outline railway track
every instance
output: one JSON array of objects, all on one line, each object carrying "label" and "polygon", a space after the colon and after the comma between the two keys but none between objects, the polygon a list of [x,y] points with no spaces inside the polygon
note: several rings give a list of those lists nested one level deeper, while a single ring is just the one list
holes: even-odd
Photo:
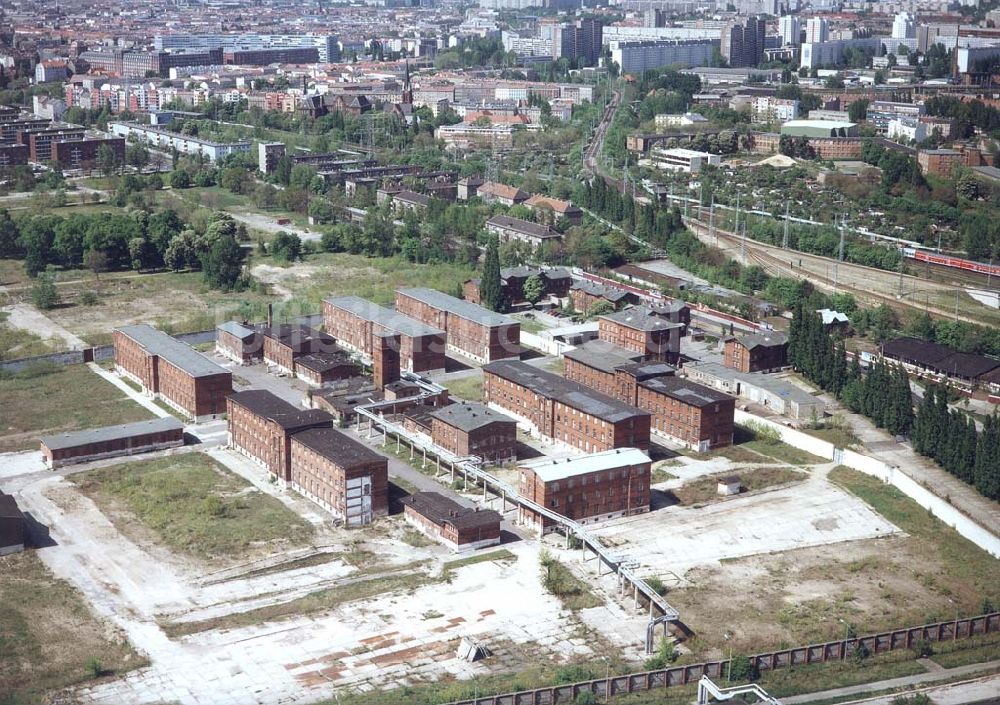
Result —
[{"label": "railway track", "polygon": [[[797,268],[784,258],[772,254],[758,242],[748,239],[744,242],[733,234],[716,228],[714,235],[721,247],[732,257],[734,251],[744,248],[746,261],[757,265],[772,276],[806,278],[819,289],[828,293],[841,292],[851,293],[861,302],[879,305],[884,303],[901,312],[924,311],[939,317],[955,319],[979,325],[984,325],[983,317],[969,314],[956,307],[952,309],[929,303],[930,290],[917,290],[917,284],[932,284],[912,275],[903,275],[854,264],[839,263],[839,277],[836,273],[838,262],[829,261],[830,272],[822,273],[806,267]],[[852,277],[864,281],[883,280],[898,277],[902,284],[903,296],[882,293],[852,281]],[[709,226],[689,218],[685,223],[705,244],[715,245],[706,241],[709,234]],[[933,283],[935,296],[948,292],[944,285]],[[795,258],[815,260],[816,256],[795,252]],[[914,299],[921,293],[925,294],[925,300]]]}]

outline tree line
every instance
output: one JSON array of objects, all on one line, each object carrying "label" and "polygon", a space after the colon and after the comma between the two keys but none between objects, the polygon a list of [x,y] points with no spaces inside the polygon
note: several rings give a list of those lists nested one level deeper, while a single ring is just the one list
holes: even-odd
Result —
[{"label": "tree line", "polygon": [[863,372],[857,354],[849,367],[846,361],[846,351],[844,343],[826,330],[818,313],[803,302],[799,302],[794,309],[789,335],[789,362],[807,378],[840,399],[853,411],[867,416],[879,427],[885,429],[894,435],[907,435],[913,427],[913,408],[908,376],[901,366],[889,364],[881,360],[871,365],[867,372]]},{"label": "tree line", "polygon": [[129,268],[139,271],[167,268],[176,271],[187,269],[202,270],[210,287],[231,290],[248,284],[242,276],[243,251],[238,241],[247,239],[245,228],[224,214],[216,214],[202,230],[193,230],[172,208],[151,212],[135,209],[122,212],[76,213],[63,217],[56,215],[27,216],[14,220],[6,210],[0,210],[0,257],[23,259],[26,272],[34,278],[53,266],[68,269],[86,267],[98,273]]},{"label": "tree line", "polygon": [[985,417],[981,431],[977,430],[975,422],[961,411],[950,409],[948,405],[949,389],[939,385],[930,385],[927,389],[917,411],[911,439],[915,451],[934,460],[947,471],[962,481],[974,486],[984,496],[993,500],[1000,500],[1000,420],[995,416]]}]

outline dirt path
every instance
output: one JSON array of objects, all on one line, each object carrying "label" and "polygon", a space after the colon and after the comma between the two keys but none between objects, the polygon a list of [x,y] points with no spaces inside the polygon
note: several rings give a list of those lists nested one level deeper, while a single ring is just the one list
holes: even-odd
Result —
[{"label": "dirt path", "polygon": [[274,234],[282,231],[297,235],[304,241],[317,241],[321,240],[321,234],[298,227],[292,223],[284,224],[279,224],[275,218],[253,213],[239,213],[228,211],[224,211],[238,221],[254,229]]},{"label": "dirt path", "polygon": [[1,309],[9,314],[7,321],[11,326],[31,332],[47,340],[62,341],[68,349],[81,349],[90,347],[86,342],[57,323],[27,303],[18,303]]}]

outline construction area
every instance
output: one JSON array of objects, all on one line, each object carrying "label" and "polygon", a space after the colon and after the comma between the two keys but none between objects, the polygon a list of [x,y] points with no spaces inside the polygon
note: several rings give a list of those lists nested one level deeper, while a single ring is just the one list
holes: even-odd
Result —
[{"label": "construction area", "polygon": [[[95,618],[135,650],[130,662],[66,691],[83,703],[246,703],[308,703],[353,694],[452,682],[474,682],[533,669],[541,674],[602,661],[619,673],[637,669],[666,642],[677,657],[693,661],[836,637],[847,629],[879,629],[916,622],[957,602],[966,610],[1000,584],[996,560],[872,478],[783,443],[742,432],[736,443],[697,453],[659,433],[641,450],[620,443],[608,450],[586,452],[575,436],[529,422],[498,379],[511,366],[571,412],[633,429],[644,416],[560,376],[561,355],[523,349],[520,361],[480,364],[449,348],[445,367],[428,374],[400,370],[399,331],[376,331],[370,354],[313,346],[323,337],[308,327],[227,325],[219,329],[243,342],[217,342],[196,364],[167,344],[158,364],[190,365],[193,375],[232,376],[229,414],[192,412],[183,422],[184,444],[121,457],[98,457],[50,470],[36,450],[17,450],[0,457],[0,485],[27,515],[40,562],[90,606]],[[121,375],[94,363],[72,369],[99,382],[102,395],[132,410],[121,419],[185,416],[172,388],[153,392],[116,357]],[[343,510],[306,468],[353,479],[356,472],[372,473],[370,508],[362,515]],[[300,359],[327,375],[350,363],[363,368],[364,383],[333,378],[318,385],[298,373]],[[291,465],[255,443],[266,434],[239,435],[242,424],[283,434]],[[573,482],[586,494],[589,480],[601,503],[581,505]],[[239,345],[261,337],[264,358]],[[73,395],[52,385],[53,403]],[[380,504],[380,477],[387,477],[384,513]],[[497,317],[495,325],[509,328],[516,319]],[[17,428],[19,440],[34,429]]]}]

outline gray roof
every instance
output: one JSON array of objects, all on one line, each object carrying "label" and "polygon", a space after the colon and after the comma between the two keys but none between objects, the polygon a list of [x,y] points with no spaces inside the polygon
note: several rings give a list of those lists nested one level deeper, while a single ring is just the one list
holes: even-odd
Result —
[{"label": "gray roof", "polygon": [[397,292],[448,313],[480,324],[492,327],[510,325],[515,325],[519,326],[519,322],[507,316],[489,310],[476,304],[456,298],[433,289],[419,287],[417,288],[400,288]]},{"label": "gray roof", "polygon": [[499,525],[502,518],[495,510],[466,507],[437,492],[421,491],[405,497],[400,501],[405,505],[410,506],[416,512],[438,525],[450,524],[459,529],[472,529],[478,527]]},{"label": "gray roof", "polygon": [[256,335],[258,331],[252,327],[244,325],[234,320],[230,320],[218,325],[216,330],[226,332],[240,339],[245,339]]},{"label": "gray roof", "polygon": [[564,357],[578,362],[589,367],[608,373],[613,373],[618,366],[638,361],[644,356],[640,353],[631,351],[602,340],[592,340],[565,352]]},{"label": "gray roof", "polygon": [[748,334],[740,336],[736,339],[748,349],[752,349],[756,347],[775,347],[784,345],[788,343],[788,338],[785,333],[778,331],[771,331],[765,334]]},{"label": "gray roof", "polygon": [[293,437],[293,442],[298,442],[314,451],[332,462],[339,467],[349,470],[357,466],[380,462],[387,462],[386,458],[363,444],[349,437],[344,433],[331,427],[309,429],[297,432]]},{"label": "gray roof", "polygon": [[486,226],[492,226],[513,231],[527,235],[531,237],[542,239],[563,237],[559,233],[547,226],[505,215],[495,215],[486,222]]},{"label": "gray roof", "polygon": [[234,393],[228,397],[232,402],[245,408],[254,414],[273,421],[285,429],[303,428],[310,426],[331,426],[333,417],[328,413],[319,409],[308,409],[295,406],[267,390],[261,389],[249,389]]},{"label": "gray roof", "polygon": [[627,308],[617,312],[604,315],[600,317],[634,329],[644,331],[667,330],[685,327],[680,323],[672,322],[662,316],[655,313],[649,308],[644,306],[637,306]]},{"label": "gray roof", "polygon": [[444,335],[444,331],[435,327],[427,325],[417,320],[393,310],[378,305],[356,296],[328,297],[325,301],[336,307],[346,310],[363,319],[377,324],[408,337],[419,337],[431,335]]},{"label": "gray roof", "polygon": [[77,431],[48,435],[41,438],[41,444],[51,450],[58,450],[76,447],[82,445],[109,441],[141,435],[183,429],[184,425],[172,415],[168,417]]},{"label": "gray roof", "polygon": [[146,324],[137,324],[121,327],[116,329],[136,342],[148,352],[158,356],[194,377],[203,377],[229,373],[230,372],[184,343]]},{"label": "gray roof", "polygon": [[576,281],[572,284],[571,289],[576,290],[581,290],[593,296],[604,298],[612,302],[616,302],[620,300],[634,295],[630,292],[622,288],[608,286],[585,280],[581,281]]},{"label": "gray roof", "polygon": [[644,411],[604,394],[550,372],[538,369],[518,360],[501,360],[484,365],[483,370],[527,388],[547,399],[554,399],[572,408],[605,421],[615,423],[629,418],[641,416],[650,416],[649,412]]},{"label": "gray roof", "polygon": [[668,376],[664,376],[643,381],[638,384],[643,387],[681,401],[692,406],[701,407],[728,400],[733,401],[734,397],[686,379]]},{"label": "gray roof", "polygon": [[447,424],[466,432],[470,432],[490,424],[498,422],[516,424],[515,420],[503,414],[493,410],[482,404],[473,402],[464,402],[447,405],[436,410],[429,415]]}]

